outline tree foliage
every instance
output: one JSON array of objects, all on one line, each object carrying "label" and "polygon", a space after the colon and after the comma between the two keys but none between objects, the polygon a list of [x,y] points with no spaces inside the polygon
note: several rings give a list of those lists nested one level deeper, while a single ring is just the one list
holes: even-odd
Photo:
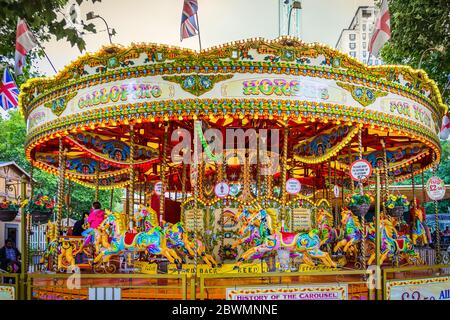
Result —
[{"label": "tree foliage", "polygon": [[[0,21],[2,22],[0,26],[0,62],[6,63],[10,62],[14,58],[16,37],[16,30],[18,18],[25,19],[30,27],[32,32],[40,43],[50,40],[53,35],[57,40],[64,39],[70,42],[72,46],[77,46],[81,52],[85,49],[85,42],[80,36],[79,32],[66,22],[64,16],[68,15],[63,11],[69,0],[0,0]],[[96,32],[94,24],[91,23],[87,24],[83,24],[83,31]],[[35,50],[30,54],[33,56],[42,55],[41,50]],[[81,4],[84,0],[77,0],[77,4]],[[90,0],[94,3],[102,0]]]},{"label": "tree foliage", "polygon": [[[26,135],[26,125],[23,116],[16,110],[10,112],[8,119],[0,119],[0,147],[0,161],[14,161],[29,173],[31,167],[25,156],[24,144]],[[70,193],[71,199],[71,217],[78,217],[84,212],[89,210],[94,199],[95,192],[93,189],[84,187],[75,183],[71,183],[71,189]],[[35,169],[33,172],[33,177],[36,181],[34,191],[34,195],[41,194],[50,196],[56,196],[58,187],[58,178],[45,172]],[[110,199],[110,191],[99,191],[99,200],[103,207],[109,207]],[[114,193],[113,202],[113,208],[117,210],[120,206],[123,190],[119,190]],[[67,208],[64,208],[63,216],[67,216]]]},{"label": "tree foliage", "polygon": [[[448,81],[448,76],[450,73],[450,1],[446,0],[390,0],[389,4],[391,31],[391,38],[383,48],[381,54],[384,62],[394,64],[405,64],[418,68],[421,57],[423,57],[422,61],[421,68],[425,70],[432,79],[436,81],[442,93]],[[446,102],[450,96],[450,89],[445,91]],[[426,50],[431,48],[438,48],[438,50]]]}]

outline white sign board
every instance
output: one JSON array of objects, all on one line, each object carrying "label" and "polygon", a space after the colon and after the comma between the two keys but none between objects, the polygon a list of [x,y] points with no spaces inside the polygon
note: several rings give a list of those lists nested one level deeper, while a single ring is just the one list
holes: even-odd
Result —
[{"label": "white sign board", "polygon": [[227,196],[230,192],[230,188],[228,184],[224,182],[220,182],[215,185],[215,189],[214,190],[217,197],[222,198]]},{"label": "white sign board", "polygon": [[292,194],[290,195],[295,195],[299,193],[301,189],[301,184],[299,180],[294,178],[291,178],[286,181],[286,189],[287,193]]},{"label": "white sign board", "polygon": [[339,197],[340,191],[338,185],[334,185],[333,191],[334,193],[335,198],[338,198]]},{"label": "white sign board", "polygon": [[371,165],[368,161],[361,159],[353,162],[350,167],[350,176],[353,180],[358,181],[367,179],[372,173],[372,167]]},{"label": "white sign board", "polygon": [[450,301],[450,277],[439,277],[419,279],[403,280],[390,280],[386,282],[386,294],[389,300],[445,300]]},{"label": "white sign board", "polygon": [[348,286],[345,284],[325,284],[321,285],[303,286],[283,287],[279,287],[233,288],[227,288],[226,299],[229,300],[238,300],[242,301],[251,300],[257,300],[261,301],[268,300],[342,300],[348,300]]},{"label": "white sign board", "polygon": [[156,183],[155,182],[154,189],[155,193],[159,196],[161,195],[162,191],[162,182],[160,181]]},{"label": "white sign board", "polygon": [[446,190],[445,189],[445,185],[443,180],[436,176],[432,176],[427,182],[426,187],[427,193],[430,199],[435,200],[442,200],[445,195]]},{"label": "white sign board", "polygon": [[15,290],[14,286],[0,286],[0,300],[15,300]]}]

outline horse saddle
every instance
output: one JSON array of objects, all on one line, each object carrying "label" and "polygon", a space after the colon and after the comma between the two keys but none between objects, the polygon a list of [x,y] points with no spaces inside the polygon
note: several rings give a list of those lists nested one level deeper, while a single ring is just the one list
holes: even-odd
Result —
[{"label": "horse saddle", "polygon": [[289,246],[293,243],[295,239],[296,233],[285,232],[281,232],[281,241],[283,245]]},{"label": "horse saddle", "polygon": [[404,239],[396,239],[395,242],[396,240],[397,248],[400,250],[398,251],[403,251],[405,246],[406,241],[405,243]]},{"label": "horse saddle", "polygon": [[126,231],[124,239],[124,243],[125,245],[129,246],[133,243],[135,236],[136,238],[137,233],[127,232]]}]

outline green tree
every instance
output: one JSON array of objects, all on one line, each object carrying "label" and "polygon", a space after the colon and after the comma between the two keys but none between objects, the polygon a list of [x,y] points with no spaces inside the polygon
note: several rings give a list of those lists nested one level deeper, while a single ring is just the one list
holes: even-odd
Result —
[{"label": "green tree", "polygon": [[[12,66],[15,52],[16,30],[18,18],[25,19],[34,35],[40,43],[50,40],[53,35],[57,40],[64,39],[70,42],[72,46],[77,46],[81,52],[84,50],[86,44],[78,32],[72,26],[67,24],[65,17],[63,17],[68,15],[63,11],[69,0],[41,0],[37,1],[23,0],[0,0],[0,20],[2,24],[0,27],[0,62]],[[90,23],[88,24],[83,24],[82,31],[96,32],[94,24]],[[43,55],[42,50],[33,50],[27,58],[30,62],[34,57]],[[25,79],[29,77],[28,68],[24,68]],[[88,0],[76,0],[78,4]],[[94,3],[102,0],[89,0]],[[59,18],[56,14],[61,13]]]},{"label": "green tree", "polygon": [[[14,161],[24,169],[29,172],[31,167],[25,156],[24,144],[26,136],[26,125],[23,117],[17,110],[10,111],[8,119],[0,119],[0,147],[0,161]],[[89,210],[93,201],[95,192],[93,189],[82,186],[72,182],[71,187],[71,217],[77,218],[84,212]],[[35,195],[40,194],[52,196],[57,194],[58,178],[45,172],[35,169],[33,172],[33,177],[36,182],[34,192]],[[109,207],[110,199],[110,191],[99,191],[99,200],[104,207]],[[118,190],[114,193],[113,202],[113,208],[116,210],[120,209],[121,202],[122,190]],[[63,216],[67,217],[67,208],[64,208]]]},{"label": "green tree", "polygon": [[[431,78],[435,80],[444,96],[443,100],[448,103],[450,95],[450,90],[445,88],[449,85],[448,77],[450,73],[450,2],[446,0],[390,0],[389,4],[391,32],[391,38],[381,50],[381,55],[384,62],[388,64],[406,64],[418,69],[421,58],[420,68],[424,69]],[[446,184],[450,184],[450,141],[442,142],[442,156],[437,175],[444,180]],[[447,212],[450,205],[450,198],[439,202],[439,212]],[[429,202],[425,206],[428,215],[434,213],[434,202]],[[424,173],[425,183],[434,173],[429,170]],[[422,184],[421,175],[415,177],[415,184]],[[411,184],[411,178],[402,182],[401,184]]]},{"label": "green tree", "polygon": [[[446,0],[390,0],[389,4],[391,32],[391,38],[383,48],[381,54],[382,58],[385,63],[396,64],[406,64],[418,69],[421,56],[422,58],[421,68],[425,70],[431,78],[437,82],[442,93],[448,81],[448,76],[450,72],[450,1]],[[450,90],[446,90],[445,95],[445,102],[450,96]],[[431,48],[436,48],[433,50],[427,50]]]}]

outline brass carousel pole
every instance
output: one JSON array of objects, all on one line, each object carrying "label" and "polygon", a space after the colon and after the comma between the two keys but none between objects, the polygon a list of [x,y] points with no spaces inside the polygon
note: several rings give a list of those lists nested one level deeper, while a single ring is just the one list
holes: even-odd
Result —
[{"label": "brass carousel pole", "polygon": [[134,226],[134,203],[135,181],[135,169],[134,164],[135,146],[134,129],[134,125],[130,125],[130,153],[129,176],[130,182],[128,190],[128,203],[127,208],[128,212],[127,212],[129,220],[129,226],[132,230]]},{"label": "brass carousel pole", "polygon": [[166,180],[165,176],[166,164],[166,157],[168,134],[168,125],[165,125],[164,128],[163,142],[162,149],[162,157],[160,167],[160,177],[161,185],[160,206],[160,223],[162,223],[162,219],[164,216],[165,204],[165,200]]},{"label": "brass carousel pole", "polygon": [[388,166],[386,150],[386,146],[384,140],[381,140],[382,147],[383,153],[383,159],[384,179],[384,185],[383,204],[383,210],[384,214],[387,214],[385,201],[387,200],[388,196],[388,190],[389,186],[388,177]]},{"label": "brass carousel pole", "polygon": [[[23,207],[21,210],[21,251],[23,253],[21,266],[20,283],[21,283],[19,292],[21,300],[25,300],[26,297],[25,292],[26,294],[27,272],[27,258],[28,260],[27,251],[27,244],[26,242],[27,238],[27,234],[26,213]],[[26,195],[27,181],[25,176],[21,176],[21,197],[22,201],[26,199]]]},{"label": "brass carousel pole", "polygon": [[[198,209],[199,184],[201,181],[201,174],[199,169],[199,165],[198,160],[199,162],[198,145],[199,139],[197,139],[198,134],[197,131],[196,122],[194,119],[194,160],[193,162],[194,168],[193,172],[197,173],[198,181],[190,180],[194,182],[193,188],[194,208],[194,246],[195,244],[194,253],[194,278],[197,279],[198,254],[198,243],[197,239],[198,233],[197,219]],[[201,130],[201,125],[200,128]]]},{"label": "brass carousel pole", "polygon": [[59,141],[59,179],[57,199],[57,210],[56,233],[58,237],[61,229],[62,215],[63,206],[64,202],[64,185],[65,169],[66,155],[67,149],[64,149],[62,138],[60,138]]},{"label": "brass carousel pole", "polygon": [[[26,270],[29,270],[29,258],[31,255],[31,244],[30,246],[31,240],[32,222],[32,215],[28,214],[30,215],[23,215],[27,217],[27,228],[26,230],[27,238],[26,242],[27,246],[27,252],[26,256],[27,258],[25,262],[26,266]],[[32,180],[33,180],[34,170],[32,163],[31,162],[30,175],[30,186],[31,190],[30,194],[32,195],[34,190],[33,191],[34,187]],[[30,202],[32,198],[32,196],[31,195],[30,198]]]},{"label": "brass carousel pole", "polygon": [[283,145],[283,151],[281,179],[280,188],[281,186],[281,194],[282,208],[281,221],[283,230],[285,230],[285,222],[286,210],[287,194],[286,190],[287,170],[287,164],[288,142],[288,132],[289,134],[287,123],[287,121],[284,126]]},{"label": "brass carousel pole", "polygon": [[378,170],[376,173],[376,209],[375,213],[376,217],[376,241],[375,245],[376,263],[376,273],[377,271],[376,278],[377,284],[376,288],[377,296],[377,300],[381,300],[382,296],[382,290],[379,284],[381,280],[381,266],[380,261],[381,253],[380,255],[381,245],[381,237],[380,220],[380,216],[381,188],[380,173]]},{"label": "brass carousel pole", "polygon": [[[440,264],[442,261],[441,249],[440,240],[440,232],[439,219],[439,215],[438,200],[433,200],[433,202],[435,210],[435,220],[436,228],[435,232],[436,236],[436,244],[435,249],[436,253],[435,264]],[[433,167],[432,171],[433,175],[437,175],[438,171],[438,166],[440,166],[436,163]],[[435,153],[434,152],[432,156],[433,162],[434,163],[435,163],[436,159],[435,157]]]},{"label": "brass carousel pole", "polygon": [[[183,160],[182,168],[181,189],[182,196],[181,201],[183,203],[185,202],[187,197],[186,192],[186,174],[186,165]],[[181,221],[186,224],[185,217],[185,211],[184,206],[181,206]]]},{"label": "brass carousel pole", "polygon": [[[366,249],[365,244],[366,238],[365,233],[366,229],[365,222],[365,218],[364,213],[361,217],[362,236],[361,241],[361,247],[362,269],[365,270],[366,268]],[[358,139],[359,155],[359,159],[362,160],[363,159],[362,142],[362,129],[363,131],[362,125],[361,125],[358,132]],[[363,185],[363,183],[361,179],[359,179],[359,189],[361,196],[364,194]]]},{"label": "brass carousel pole", "polygon": [[[223,250],[224,242],[224,199],[220,199],[220,219],[221,233],[220,237],[221,243],[221,247]],[[217,163],[217,182],[223,182],[224,180],[224,173],[223,175],[224,169],[224,162],[222,157],[222,161]],[[219,257],[221,258],[221,262],[223,263],[224,261],[223,257]]]},{"label": "brass carousel pole", "polygon": [[97,160],[96,169],[96,175],[95,192],[95,201],[97,202],[99,198],[99,184],[100,170],[100,166],[98,161]]}]

